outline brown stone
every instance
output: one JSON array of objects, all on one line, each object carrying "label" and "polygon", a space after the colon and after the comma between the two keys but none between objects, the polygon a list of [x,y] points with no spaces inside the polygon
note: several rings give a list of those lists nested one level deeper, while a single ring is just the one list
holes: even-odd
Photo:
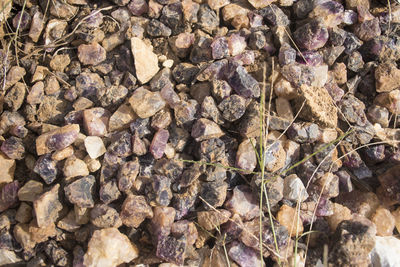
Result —
[{"label": "brown stone", "polygon": [[36,199],[33,204],[36,217],[37,225],[40,227],[45,226],[53,222],[58,218],[58,214],[62,207],[61,203],[59,201],[58,197],[58,193],[60,185],[56,184],[50,191],[46,192]]},{"label": "brown stone", "polygon": [[153,212],[150,206],[147,202],[144,196],[136,195],[129,195],[125,200],[121,207],[120,217],[124,225],[136,228],[147,218],[151,219],[153,216]]},{"label": "brown stone", "polygon": [[9,159],[4,153],[0,152],[0,184],[12,182],[14,179],[14,172],[16,167],[16,163],[14,159]]},{"label": "brown stone", "polygon": [[378,92],[389,92],[395,89],[400,87],[400,69],[397,68],[395,64],[391,63],[382,63],[376,68],[375,72],[376,90]]},{"label": "brown stone", "polygon": [[158,64],[158,58],[156,54],[152,50],[151,46],[147,45],[144,41],[136,37],[131,38],[131,48],[134,60],[136,72],[136,76],[139,81],[143,84],[148,82],[157,73],[159,69]]},{"label": "brown stone", "polygon": [[389,236],[393,235],[393,231],[395,227],[395,222],[396,224],[395,218],[390,212],[389,210],[381,206],[381,207],[377,208],[374,214],[372,215],[371,220],[376,226],[377,235],[380,236]]},{"label": "brown stone", "polygon": [[228,221],[231,215],[229,211],[221,209],[217,210],[205,211],[197,212],[197,219],[200,226],[209,231],[215,229],[216,229],[222,224]]},{"label": "brown stone", "polygon": [[287,228],[291,237],[295,237],[301,235],[303,231],[303,222],[295,208],[293,208],[284,204],[281,207],[277,214],[277,219],[279,223]]}]

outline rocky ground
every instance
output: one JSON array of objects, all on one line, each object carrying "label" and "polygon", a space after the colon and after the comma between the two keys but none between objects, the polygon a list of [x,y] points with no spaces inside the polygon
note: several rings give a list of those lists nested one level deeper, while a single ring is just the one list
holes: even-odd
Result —
[{"label": "rocky ground", "polygon": [[0,0],[0,87],[0,266],[241,266],[400,266],[400,239],[400,127],[400,4],[395,1],[357,0],[117,0],[109,1],[75,0]]}]

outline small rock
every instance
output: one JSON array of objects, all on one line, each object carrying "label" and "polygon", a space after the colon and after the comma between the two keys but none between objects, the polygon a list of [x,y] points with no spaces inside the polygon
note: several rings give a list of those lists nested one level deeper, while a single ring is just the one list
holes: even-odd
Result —
[{"label": "small rock", "polygon": [[228,41],[226,37],[220,36],[222,37],[216,37],[211,44],[212,54],[213,59],[221,59],[228,56],[229,54],[229,52]]},{"label": "small rock", "polygon": [[313,123],[293,123],[291,127],[288,130],[287,134],[290,139],[295,141],[299,143],[311,143],[316,142],[320,135],[320,131],[318,125],[317,125]]},{"label": "small rock", "polygon": [[196,76],[199,71],[198,67],[192,64],[188,63],[180,63],[173,69],[172,74],[174,78],[178,83],[191,84],[194,80]]},{"label": "small rock", "polygon": [[148,12],[149,10],[149,6],[145,0],[135,0],[131,1],[125,1],[130,3],[127,6],[130,12],[135,16],[140,16],[143,14]]},{"label": "small rock", "polygon": [[134,59],[137,79],[143,84],[148,82],[157,73],[159,69],[158,64],[158,60],[157,55],[153,53],[152,48],[146,44],[140,39],[134,36],[131,40],[131,46],[132,54]]},{"label": "small rock", "polygon": [[38,42],[40,36],[43,30],[45,23],[44,25],[44,21],[43,14],[39,11],[37,11],[33,16],[28,36],[32,39],[33,42]]},{"label": "small rock", "polygon": [[234,241],[229,245],[228,252],[229,257],[232,259],[242,267],[259,266],[264,266],[264,262],[260,260],[260,253],[246,246],[242,243],[237,241]]},{"label": "small rock", "polygon": [[24,144],[22,140],[22,139],[12,136],[8,138],[1,144],[0,150],[10,158],[13,159],[20,160],[24,158],[25,150]]},{"label": "small rock", "polygon": [[240,95],[247,98],[256,98],[260,96],[260,88],[258,83],[252,76],[248,74],[244,67],[238,64],[230,63],[228,67],[229,71],[227,76],[227,80],[230,86]]},{"label": "small rock", "polygon": [[108,204],[116,200],[121,197],[121,192],[119,191],[116,179],[112,179],[108,181],[101,185],[99,192],[99,197],[102,202],[106,204]]},{"label": "small rock", "polygon": [[24,68],[18,66],[15,66],[11,67],[7,74],[6,79],[5,85],[4,89],[6,90],[14,85],[25,76],[26,72]]},{"label": "small rock", "polygon": [[37,181],[33,180],[29,180],[19,189],[18,193],[18,197],[20,201],[24,201],[33,202],[38,196],[42,194],[43,190],[43,184]]},{"label": "small rock", "polygon": [[150,151],[155,159],[157,159],[161,158],[164,154],[165,148],[168,141],[169,135],[169,134],[168,130],[163,129],[159,129],[155,134],[152,140],[150,147]]},{"label": "small rock", "polygon": [[352,218],[352,214],[351,210],[344,206],[337,203],[334,203],[333,206],[333,214],[327,217],[327,221],[332,231],[335,231],[337,227],[342,221],[349,220]]},{"label": "small rock", "polygon": [[58,193],[60,185],[56,184],[49,191],[44,193],[38,198],[33,202],[34,209],[36,217],[36,221],[39,228],[55,222],[59,215],[59,211],[62,209],[62,205],[59,201],[58,197]]},{"label": "small rock", "polygon": [[98,266],[111,267],[119,265],[123,263],[128,263],[139,256],[139,252],[135,245],[131,243],[127,236],[121,233],[115,228],[104,228],[106,229],[96,230],[88,243],[88,249],[84,257],[84,265],[90,267]]},{"label": "small rock", "polygon": [[94,207],[94,201],[92,197],[92,190],[95,182],[95,178],[90,175],[83,178],[81,178],[75,181],[64,188],[65,194],[67,199],[73,204],[77,205],[78,207],[85,208],[90,208]]},{"label": "small rock", "polygon": [[255,168],[257,164],[257,159],[254,146],[256,141],[247,139],[242,142],[239,146],[236,155],[236,159],[235,166],[240,169],[248,172],[252,172]]},{"label": "small rock", "polygon": [[71,61],[69,55],[67,54],[57,54],[51,59],[50,64],[49,63],[51,69],[55,71],[63,72],[65,68],[69,65]]},{"label": "small rock", "polygon": [[239,185],[234,188],[233,191],[232,197],[225,203],[225,207],[233,213],[239,214],[245,220],[250,220],[254,218],[259,215],[259,204],[255,196],[249,187],[244,185]]},{"label": "small rock", "polygon": [[107,227],[119,228],[122,224],[122,222],[117,211],[113,208],[109,207],[108,205],[102,204],[96,204],[94,208],[90,210],[90,222],[95,226],[101,228],[109,228]]},{"label": "small rock", "polygon": [[14,205],[18,202],[18,198],[17,193],[18,193],[19,185],[18,181],[13,181],[2,186],[0,193],[0,212],[2,212],[6,210]]},{"label": "small rock", "polygon": [[400,173],[400,166],[394,166],[382,174],[378,176],[378,179],[383,188],[384,192],[386,193],[389,198],[395,201],[400,202],[400,192],[398,188],[400,188],[400,181],[396,178],[398,177],[398,173]]},{"label": "small rock", "polygon": [[182,265],[183,264],[185,259],[186,243],[186,238],[187,237],[183,236],[176,238],[172,236],[167,236],[159,239],[157,243],[157,247],[156,254],[157,257],[169,262],[172,262],[178,265]]},{"label": "small rock", "polygon": [[25,84],[21,83],[22,82],[17,82],[8,92],[5,96],[4,98],[4,102],[12,111],[16,111],[22,106],[25,96],[26,88]]},{"label": "small rock", "polygon": [[27,102],[28,103],[32,105],[39,104],[43,101],[44,93],[44,83],[40,81],[33,85],[28,95],[26,100]]},{"label": "small rock", "polygon": [[320,24],[316,20],[312,20],[312,21],[298,28],[293,34],[294,39],[300,48],[308,50],[316,50],[323,47],[327,41],[329,36],[327,28]]},{"label": "small rock", "polygon": [[390,236],[394,233],[393,232],[395,225],[395,219],[393,215],[391,214],[389,210],[383,207],[379,207],[372,216],[371,220],[376,226],[377,235],[380,236]]},{"label": "small rock", "polygon": [[238,95],[233,95],[224,99],[218,106],[222,113],[222,116],[227,120],[232,122],[237,120],[243,116],[245,112],[246,108],[246,100],[242,97]]},{"label": "small rock", "polygon": [[218,138],[222,136],[224,134],[217,124],[209,120],[202,118],[198,120],[197,120],[193,126],[191,136],[198,142],[214,138]]},{"label": "small rock", "polygon": [[376,68],[375,72],[376,90],[378,92],[389,92],[399,87],[400,79],[400,69],[399,69],[392,63],[382,63]]},{"label": "small rock", "polygon": [[101,138],[97,136],[89,136],[85,138],[84,142],[86,150],[89,156],[93,159],[95,159],[99,157],[105,153],[106,151],[106,149],[103,142]]},{"label": "small rock", "polygon": [[60,150],[65,148],[70,145],[75,141],[79,134],[80,128],[78,124],[70,124],[72,125],[67,125],[45,133],[39,136],[36,140],[36,151],[38,155],[42,155],[56,150]]},{"label": "small rock", "polygon": [[165,207],[157,206],[153,208],[153,212],[154,216],[151,220],[151,228],[154,235],[153,235],[156,240],[164,236],[168,236],[170,233],[172,225],[173,225],[176,212],[174,208],[170,207]]},{"label": "small rock", "polygon": [[187,129],[190,129],[195,119],[196,119],[199,108],[199,105],[197,101],[193,99],[192,99],[188,101],[182,101],[176,105],[174,107],[174,113],[177,126],[182,127],[182,126]]},{"label": "small rock", "polygon": [[67,178],[71,178],[79,176],[84,176],[89,175],[89,171],[85,162],[82,160],[74,156],[71,156],[65,161],[63,169],[64,176]]},{"label": "small rock", "polygon": [[389,112],[386,108],[376,105],[372,105],[368,108],[367,112],[367,116],[369,121],[374,124],[377,123],[378,123],[383,127],[388,127],[389,123]]},{"label": "small rock", "polygon": [[393,255],[398,255],[400,252],[400,244],[399,239],[393,236],[383,237],[377,236],[376,239],[375,246],[370,254],[372,266],[382,267],[384,266],[391,267],[400,266],[400,261],[397,257],[393,257]]},{"label": "small rock", "polygon": [[129,127],[130,123],[137,118],[137,117],[132,108],[129,104],[122,104],[111,116],[109,120],[109,131],[112,132],[116,130],[121,130],[126,128]]},{"label": "small rock", "polygon": [[298,213],[296,209],[291,207],[284,204],[281,207],[277,214],[277,219],[279,223],[287,228],[291,237],[296,237],[302,234],[304,227],[303,229],[303,224],[299,214]]},{"label": "small rock", "polygon": [[61,150],[59,150],[57,151],[52,154],[52,159],[56,161],[61,161],[70,157],[74,154],[74,150],[72,146],[69,146]]},{"label": "small rock", "polygon": [[396,114],[400,114],[400,89],[396,89],[390,92],[385,92],[380,94],[375,98],[374,103],[375,103],[384,107],[388,109],[391,113]]},{"label": "small rock", "polygon": [[226,223],[229,219],[231,215],[229,211],[221,209],[217,210],[205,211],[197,212],[197,219],[200,226],[209,231],[215,229],[216,229],[222,224]]},{"label": "small rock", "polygon": [[146,200],[143,196],[133,195],[129,195],[125,200],[121,208],[120,217],[124,225],[131,227],[137,228],[146,218],[151,219],[153,216],[153,212],[150,206]]},{"label": "small rock", "polygon": [[140,165],[139,164],[138,158],[135,157],[133,160],[123,163],[119,171],[118,176],[118,186],[119,190],[124,191],[128,191],[132,186],[139,172]]},{"label": "small rock", "polygon": [[56,163],[57,162],[52,159],[50,154],[47,154],[40,156],[38,160],[36,162],[33,171],[38,174],[39,174],[42,179],[47,183],[45,184],[51,184],[57,177],[57,172]]},{"label": "small rock", "polygon": [[210,205],[215,208],[219,207],[223,205],[226,199],[228,185],[226,182],[222,181],[216,181],[214,182],[207,182],[203,183],[201,188],[200,195],[204,200],[204,205],[205,209],[210,210]]},{"label": "small rock", "polygon": [[101,137],[107,134],[110,115],[109,111],[99,107],[88,109],[83,111],[83,118],[84,126],[86,133],[90,136],[99,136]]},{"label": "small rock", "polygon": [[171,34],[172,33],[170,28],[166,26],[161,22],[157,20],[153,19],[147,24],[147,28],[146,30],[149,36],[150,35],[152,37],[169,37]]},{"label": "small rock", "polygon": [[305,189],[305,187],[303,183],[300,179],[296,174],[294,174],[287,176],[284,180],[284,187],[283,194],[284,198],[293,201],[298,201],[302,202],[306,200],[309,196]]},{"label": "small rock", "polygon": [[236,56],[243,52],[245,49],[247,45],[245,38],[241,36],[238,34],[233,34],[229,36],[228,40],[228,44],[229,54],[232,56]]},{"label": "small rock", "polygon": [[141,87],[136,89],[129,100],[129,104],[130,103],[135,113],[141,118],[147,118],[152,116],[162,109],[163,109],[166,103],[161,96],[160,92],[152,92]]},{"label": "small rock", "polygon": [[359,23],[354,26],[354,32],[357,37],[363,41],[368,41],[380,35],[381,35],[381,31],[379,19],[377,18],[372,18],[374,19],[364,21]]},{"label": "small rock", "polygon": [[249,26],[249,19],[247,15],[249,11],[248,9],[244,8],[237,4],[227,4],[229,5],[225,5],[222,9],[222,16],[224,21],[226,22],[230,22],[230,23],[234,28],[238,30],[242,28],[248,28]]}]

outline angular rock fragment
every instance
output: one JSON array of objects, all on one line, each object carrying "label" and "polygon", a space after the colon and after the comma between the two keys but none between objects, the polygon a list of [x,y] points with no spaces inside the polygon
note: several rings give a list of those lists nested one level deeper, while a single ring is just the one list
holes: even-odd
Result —
[{"label": "angular rock fragment", "polygon": [[256,198],[251,189],[247,186],[241,185],[234,187],[232,197],[225,203],[225,207],[232,212],[240,215],[245,220],[250,220],[259,215],[259,204]]},{"label": "angular rock fragment", "polygon": [[84,109],[83,116],[83,121],[85,130],[88,135],[93,136],[99,136],[101,137],[107,134],[110,115],[110,112],[105,109],[100,107],[95,107],[97,108],[93,108],[85,110]]},{"label": "angular rock fragment", "polygon": [[57,177],[57,172],[56,163],[57,162],[52,159],[50,154],[47,154],[40,156],[38,160],[36,162],[33,171],[38,174],[39,174],[42,179],[47,183],[45,184],[51,184]]},{"label": "angular rock fragment", "polygon": [[260,88],[258,82],[249,74],[247,72],[244,67],[238,64],[234,63],[229,63],[228,69],[227,80],[230,86],[240,95],[247,98],[256,98],[260,96]]},{"label": "angular rock fragment", "polygon": [[18,197],[20,201],[24,201],[33,202],[43,191],[43,184],[37,181],[34,180],[30,180],[24,184],[18,191]]},{"label": "angular rock fragment", "polygon": [[128,263],[139,256],[139,252],[135,245],[131,243],[127,236],[121,233],[115,228],[104,228],[106,229],[96,230],[88,243],[88,249],[84,257],[84,265],[90,267],[98,266],[111,267],[119,265],[123,263]]},{"label": "angular rock fragment", "polygon": [[229,211],[221,209],[217,210],[205,211],[197,212],[197,219],[200,226],[209,231],[217,228],[222,224],[223,224],[228,221],[231,215]]},{"label": "angular rock fragment", "polygon": [[135,113],[142,119],[150,117],[162,109],[163,109],[166,103],[161,96],[160,92],[152,92],[141,87],[136,89],[129,100],[129,104],[130,103]]},{"label": "angular rock fragment", "polygon": [[209,120],[202,118],[198,120],[197,120],[193,126],[191,135],[197,142],[201,141],[220,137],[224,134],[217,124]]},{"label": "angular rock fragment", "polygon": [[157,131],[154,136],[150,146],[150,151],[155,159],[157,159],[161,158],[164,154],[165,148],[168,141],[169,136],[169,132],[168,131],[164,129],[161,129]]},{"label": "angular rock fragment", "polygon": [[82,208],[91,208],[94,206],[94,202],[92,194],[93,194],[93,188],[95,181],[95,180],[94,176],[90,175],[87,176],[79,179],[70,184],[64,188],[65,194],[68,201]]},{"label": "angular rock fragment", "polygon": [[36,150],[38,155],[41,155],[65,148],[73,143],[78,136],[80,128],[78,124],[67,125],[62,127],[45,133],[39,136],[36,140]]},{"label": "angular rock fragment", "polygon": [[93,209],[90,210],[90,222],[97,227],[102,228],[110,228],[108,227],[119,228],[122,224],[122,222],[117,211],[113,208],[105,204],[96,204]]},{"label": "angular rock fragment", "polygon": [[105,153],[106,151],[106,149],[103,142],[101,138],[97,136],[89,136],[85,138],[84,142],[86,150],[89,156],[93,159],[95,159],[99,157]]},{"label": "angular rock fragment", "polygon": [[136,228],[147,218],[151,219],[153,216],[153,212],[150,206],[147,202],[144,196],[136,195],[131,195],[127,197],[122,205],[120,215],[123,224],[127,226]]},{"label": "angular rock fragment", "polygon": [[159,69],[158,64],[158,59],[156,54],[152,50],[152,48],[145,43],[140,39],[134,36],[131,40],[131,49],[135,64],[136,74],[137,79],[143,84],[148,82],[157,73]]},{"label": "angular rock fragment", "polygon": [[224,99],[218,106],[222,113],[222,116],[227,120],[232,122],[237,120],[243,116],[245,112],[246,108],[246,100],[242,97],[238,95],[233,95]]},{"label": "angular rock fragment", "polygon": [[55,222],[59,215],[58,214],[62,208],[62,204],[59,202],[59,198],[58,194],[60,186],[59,184],[55,184],[49,191],[44,193],[38,198],[33,202],[33,205],[36,217],[36,221],[39,228]]},{"label": "angular rock fragment", "polygon": [[80,176],[84,176],[89,175],[89,171],[85,162],[75,156],[71,156],[66,160],[64,164],[63,171],[65,178],[70,178]]},{"label": "angular rock fragment", "polygon": [[119,190],[124,191],[128,191],[132,186],[139,172],[140,165],[137,157],[136,156],[133,160],[123,163],[119,171],[118,176],[118,186]]},{"label": "angular rock fragment", "polygon": [[253,146],[254,144],[254,140],[244,140],[239,146],[236,155],[236,161],[235,166],[240,169],[244,170],[244,172],[252,172],[255,168],[257,164],[257,159],[255,151]]},{"label": "angular rock fragment", "polygon": [[19,138],[11,136],[11,137],[6,139],[2,144],[0,148],[1,151],[5,154],[11,159],[13,159],[20,160],[24,158],[25,150],[25,148],[22,140]]}]

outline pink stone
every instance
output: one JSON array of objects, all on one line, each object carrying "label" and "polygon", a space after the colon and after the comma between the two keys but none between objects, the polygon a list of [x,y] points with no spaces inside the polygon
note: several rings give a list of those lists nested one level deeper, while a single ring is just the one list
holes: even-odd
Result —
[{"label": "pink stone", "polygon": [[235,56],[239,54],[244,51],[247,45],[247,44],[244,37],[240,36],[240,34],[233,34],[229,37],[228,42],[229,51],[231,55],[231,56]]},{"label": "pink stone", "polygon": [[225,203],[225,207],[233,213],[237,213],[245,220],[250,220],[254,218],[259,215],[259,205],[258,201],[256,197],[248,186],[244,185],[240,185],[233,188],[233,193],[230,199]]},{"label": "pink stone", "polygon": [[154,158],[157,159],[161,158],[163,156],[167,142],[168,142],[169,134],[168,130],[162,129],[161,129],[157,131],[154,136],[150,146],[150,151]]},{"label": "pink stone", "polygon": [[111,115],[110,112],[101,107],[98,107],[90,109],[84,111],[83,114],[84,127],[87,134],[91,136],[99,136],[101,137],[107,134],[108,129],[108,125],[109,119]]},{"label": "pink stone", "polygon": [[143,14],[148,12],[149,8],[149,7],[146,1],[144,0],[131,0],[127,7],[132,14],[136,16],[140,16]]}]

